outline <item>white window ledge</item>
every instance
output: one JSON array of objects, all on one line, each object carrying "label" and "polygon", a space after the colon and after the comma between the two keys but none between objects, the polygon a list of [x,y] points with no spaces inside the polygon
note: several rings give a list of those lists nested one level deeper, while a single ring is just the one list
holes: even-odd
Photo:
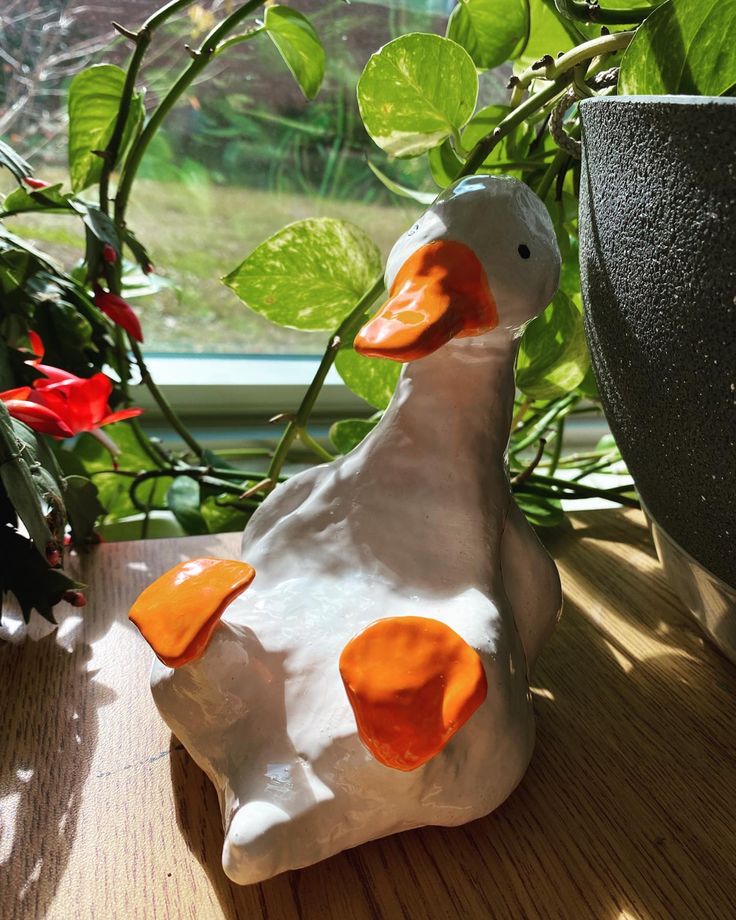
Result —
[{"label": "white window ledge", "polygon": [[[210,445],[226,446],[242,445],[243,441],[271,442],[278,436],[284,425],[268,426],[268,419],[277,414],[296,412],[319,364],[320,356],[208,355],[183,355],[155,353],[146,355],[146,362],[155,380],[170,402],[196,435]],[[343,383],[333,367],[329,372],[312,416],[310,428],[316,437],[325,439],[331,421],[347,417],[368,417],[375,410],[351,392]],[[565,443],[567,450],[590,449],[609,429],[600,415],[570,417],[566,426]],[[139,386],[133,389],[135,404],[146,409],[142,422],[149,431],[167,441],[175,437],[164,420],[158,407],[145,387]]]},{"label": "white window ledge", "polygon": [[[204,356],[152,354],[146,356],[146,362],[154,379],[182,418],[216,419],[222,423],[228,417],[264,424],[273,414],[296,411],[319,365],[319,356],[208,355]],[[316,406],[314,416],[325,420],[355,415],[367,417],[373,410],[344,385],[333,367],[329,372]],[[162,416],[146,387],[141,386],[134,389],[136,404],[145,408],[147,420],[158,421]]]}]

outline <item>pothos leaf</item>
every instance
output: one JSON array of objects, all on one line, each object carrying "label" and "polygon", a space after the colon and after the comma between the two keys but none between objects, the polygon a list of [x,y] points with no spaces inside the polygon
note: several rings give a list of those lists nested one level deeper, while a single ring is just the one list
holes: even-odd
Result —
[{"label": "pothos leaf", "polygon": [[404,186],[394,181],[375,165],[370,161],[368,161],[368,166],[381,183],[390,191],[400,197],[408,198],[418,202],[424,205],[430,205],[436,199],[436,194],[431,192],[425,192]]},{"label": "pothos leaf", "polygon": [[336,422],[330,427],[329,436],[331,441],[340,454],[346,454],[355,448],[374,428],[378,424],[378,420],[357,419],[353,418]]},{"label": "pothos leaf", "polygon": [[325,52],[318,35],[308,18],[293,8],[281,5],[271,5],[266,8],[263,26],[307,99],[311,100],[317,95],[324,76]]},{"label": "pothos leaf", "polygon": [[352,348],[346,347],[338,352],[335,362],[335,366],[342,379],[351,390],[367,402],[378,409],[384,409],[388,406],[399,378],[402,365],[391,360],[380,358],[369,358],[361,355]]},{"label": "pothos leaf", "polygon": [[619,94],[668,94],[719,95],[733,93],[736,87],[736,3],[719,0],[668,0],[649,15],[637,31],[622,60],[619,81]]},{"label": "pothos leaf", "polygon": [[252,512],[246,512],[236,507],[234,496],[224,493],[209,496],[202,501],[201,512],[210,533],[216,533],[238,531],[242,531]]},{"label": "pothos leaf", "polygon": [[594,37],[590,28],[584,24],[567,19],[557,12],[554,0],[528,0],[530,20],[528,38],[522,49],[515,56],[514,70],[522,71],[546,54],[551,54],[554,58],[560,51],[567,51],[586,38]]},{"label": "pothos leaf", "polygon": [[478,80],[473,60],[463,48],[454,41],[427,33],[410,33],[388,43],[370,58],[358,82],[358,101],[361,117],[368,133],[377,145],[392,156],[407,157],[416,156],[441,144],[443,140],[460,130],[474,111],[478,90]]},{"label": "pothos leaf", "polygon": [[172,482],[167,492],[166,499],[168,506],[185,531],[189,534],[202,534],[207,533],[209,529],[200,509],[201,500],[200,487],[196,481],[187,476],[178,476]]},{"label": "pothos leaf", "polygon": [[523,335],[517,362],[516,382],[520,390],[531,399],[553,399],[572,391],[582,382],[591,364],[585,338],[581,309],[563,292],[559,291],[546,311],[530,323]]},{"label": "pothos leaf", "polygon": [[535,527],[551,527],[559,525],[564,519],[564,513],[560,501],[554,498],[529,494],[522,491],[518,491],[513,494],[515,500],[529,522]]},{"label": "pothos leaf", "polygon": [[486,70],[499,66],[517,53],[526,43],[529,26],[529,8],[527,0],[461,0],[449,16],[446,35],[466,49],[479,69]]},{"label": "pothos leaf", "polygon": [[223,279],[248,307],[279,325],[304,330],[333,330],[353,308],[381,271],[381,257],[378,248],[363,231],[348,222],[327,218],[310,218],[288,225],[260,245],[232,272]]},{"label": "pothos leaf", "polygon": [[[77,193],[98,181],[102,167],[102,159],[92,151],[104,149],[109,141],[115,126],[126,75],[121,68],[108,64],[99,64],[88,68],[77,74],[71,82],[68,101],[69,123],[68,159],[72,190]],[[137,131],[143,119],[143,105],[141,97],[137,94],[133,97],[124,130],[121,151],[125,149]]]},{"label": "pothos leaf", "polygon": [[458,174],[463,164],[454,151],[449,139],[428,152],[428,160],[433,179],[441,187],[446,187],[450,185]]}]

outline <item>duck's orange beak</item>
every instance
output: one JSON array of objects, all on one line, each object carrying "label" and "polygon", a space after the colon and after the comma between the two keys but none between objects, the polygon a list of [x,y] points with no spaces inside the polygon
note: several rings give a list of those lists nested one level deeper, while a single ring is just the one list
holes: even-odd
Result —
[{"label": "duck's orange beak", "polygon": [[437,240],[419,247],[405,262],[397,274],[391,288],[390,298],[359,332],[354,341],[355,350],[366,356],[383,357],[402,362],[410,361],[427,356],[455,337],[477,335],[490,331],[498,324],[497,310],[484,269],[475,253],[467,245],[449,240]]}]

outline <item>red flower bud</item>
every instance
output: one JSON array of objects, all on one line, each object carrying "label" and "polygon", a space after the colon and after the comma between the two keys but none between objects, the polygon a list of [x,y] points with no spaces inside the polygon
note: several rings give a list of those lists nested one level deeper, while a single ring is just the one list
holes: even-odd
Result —
[{"label": "red flower bud", "polygon": [[50,183],[28,176],[29,177],[24,177],[24,181],[31,189],[36,190],[40,190],[49,187]]},{"label": "red flower bud", "polygon": [[117,260],[118,254],[114,247],[110,243],[105,243],[102,249],[102,254],[104,261],[110,264],[114,264]]},{"label": "red flower bud", "polygon": [[69,590],[63,594],[62,599],[74,607],[84,607],[87,602],[87,598],[83,592],[75,590]]},{"label": "red flower bud", "polygon": [[138,342],[143,342],[143,337],[141,327],[137,316],[128,303],[116,294],[97,287],[95,291],[94,300],[97,307],[115,323],[123,328]]},{"label": "red flower bud", "polygon": [[57,567],[61,564],[62,554],[57,544],[49,542],[46,547],[46,559],[50,567]]}]

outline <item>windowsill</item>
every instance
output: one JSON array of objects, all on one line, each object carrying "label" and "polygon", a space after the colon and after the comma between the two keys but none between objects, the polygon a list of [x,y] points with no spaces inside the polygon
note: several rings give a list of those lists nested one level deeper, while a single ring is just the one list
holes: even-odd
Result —
[{"label": "windowsill", "polygon": [[[273,414],[296,411],[319,365],[320,356],[208,355],[155,354],[146,355],[146,361],[155,381],[181,416],[186,419],[217,419],[221,425],[229,417],[241,423],[265,424]],[[374,410],[346,388],[333,367],[329,372],[315,408],[315,418],[325,421],[350,415],[367,416]],[[144,408],[148,419],[158,421],[162,414],[144,386],[135,390],[136,404]]]},{"label": "windowsill", "polygon": [[[269,426],[268,421],[275,414],[295,412],[319,365],[320,356],[200,355],[154,353],[146,355],[147,364],[155,380],[177,412],[200,440],[213,447],[227,447],[261,443],[271,445],[283,429],[283,423]],[[375,410],[346,387],[333,367],[329,372],[312,416],[310,429],[317,438],[324,439],[332,421],[348,417],[368,417]],[[609,429],[601,416],[577,416],[567,420],[564,445],[571,450],[591,448]],[[146,388],[137,386],[134,390],[135,403],[145,409],[143,423],[150,433],[168,441],[176,438]]]}]

